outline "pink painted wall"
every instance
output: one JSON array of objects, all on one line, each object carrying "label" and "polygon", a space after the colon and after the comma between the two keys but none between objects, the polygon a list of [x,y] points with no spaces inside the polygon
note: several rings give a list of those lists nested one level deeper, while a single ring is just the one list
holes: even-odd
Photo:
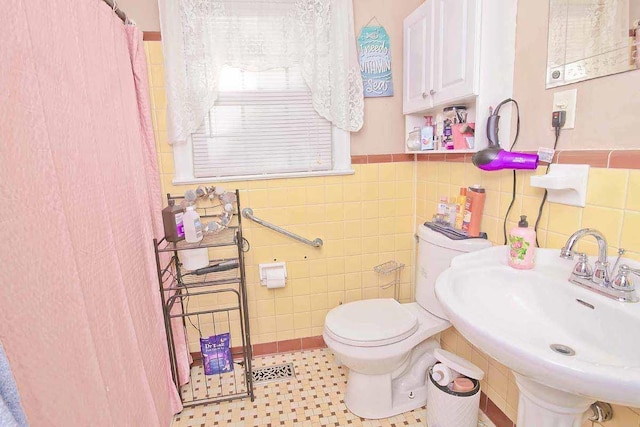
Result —
[{"label": "pink painted wall", "polygon": [[[640,71],[634,71],[549,90],[545,90],[548,7],[548,0],[518,0],[518,6],[516,56],[514,94],[520,105],[522,117],[522,132],[518,147],[522,149],[535,149],[539,146],[553,146],[553,134],[550,126],[553,92],[578,87],[576,129],[564,131],[558,148],[566,149],[633,148],[640,147],[634,130],[637,113],[640,108]],[[375,15],[391,36],[395,97],[365,100],[365,125],[360,132],[352,135],[352,153],[356,155],[404,152],[404,120],[402,114],[402,20],[421,4],[421,0],[354,0],[354,7],[356,31]],[[121,0],[117,3],[136,20],[144,31],[159,31],[157,5],[155,0]]]},{"label": "pink painted wall", "polygon": [[640,70],[613,75],[552,89],[545,89],[549,2],[536,0],[518,0],[518,6],[514,87],[514,97],[520,103],[522,124],[520,139],[518,149],[536,149],[540,146],[553,147],[554,138],[551,122],[553,93],[569,89],[577,88],[577,103],[575,129],[563,131],[558,145],[558,149],[623,149],[640,147],[636,131],[638,111],[640,110]]}]

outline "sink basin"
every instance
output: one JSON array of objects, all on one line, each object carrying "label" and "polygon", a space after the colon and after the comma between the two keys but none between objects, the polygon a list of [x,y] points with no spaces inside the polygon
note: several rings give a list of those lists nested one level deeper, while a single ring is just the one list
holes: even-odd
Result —
[{"label": "sink basin", "polygon": [[[640,408],[640,303],[622,303],[573,284],[567,280],[575,262],[559,258],[559,250],[539,249],[536,255],[536,267],[531,270],[515,270],[507,265],[507,246],[500,246],[456,257],[450,268],[440,275],[436,284],[436,295],[452,324],[474,345],[514,371],[521,391],[520,411],[532,402],[522,402],[523,397],[548,403],[560,412],[572,406],[576,416],[598,400]],[[577,425],[565,420],[560,422],[521,420],[519,415],[518,426]],[[639,263],[624,259],[620,262],[637,268]],[[559,343],[558,352],[550,347]]]}]

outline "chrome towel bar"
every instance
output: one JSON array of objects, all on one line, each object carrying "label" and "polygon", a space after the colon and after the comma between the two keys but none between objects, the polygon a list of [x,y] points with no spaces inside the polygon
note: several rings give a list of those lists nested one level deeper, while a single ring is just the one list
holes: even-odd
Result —
[{"label": "chrome towel bar", "polygon": [[254,216],[252,208],[244,208],[242,211],[242,216],[272,230],[285,235],[306,244],[316,248],[319,248],[323,246],[323,242],[321,238],[317,238],[312,241],[293,233],[286,230],[278,226],[272,224]]}]

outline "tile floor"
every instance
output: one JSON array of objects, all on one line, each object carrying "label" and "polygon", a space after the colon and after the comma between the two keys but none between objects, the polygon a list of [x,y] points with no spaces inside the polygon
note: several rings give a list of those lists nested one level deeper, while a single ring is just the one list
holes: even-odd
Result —
[{"label": "tile floor", "polygon": [[[248,399],[199,406],[185,409],[174,417],[172,427],[204,427],[217,426],[238,427],[261,426],[359,426],[367,427],[425,426],[425,407],[387,419],[377,420],[366,420],[349,413],[343,401],[343,396],[346,389],[347,371],[344,367],[336,367],[330,350],[324,348],[298,352],[263,356],[254,358],[254,368],[291,362],[295,365],[296,378],[292,380],[267,383],[260,383],[255,386],[255,399],[253,403]],[[479,427],[496,427],[484,414],[480,413]]]}]

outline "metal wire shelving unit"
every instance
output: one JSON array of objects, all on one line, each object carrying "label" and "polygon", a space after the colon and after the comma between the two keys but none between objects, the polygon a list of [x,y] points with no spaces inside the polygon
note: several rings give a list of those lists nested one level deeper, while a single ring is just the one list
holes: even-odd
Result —
[{"label": "metal wire shelving unit", "polygon": [[[252,375],[252,350],[250,337],[244,257],[242,229],[239,193],[237,189],[233,217],[229,226],[217,232],[207,233],[199,243],[191,244],[184,241],[174,242],[154,239],[155,254],[164,319],[173,380],[185,407],[249,397],[253,402],[254,394]],[[229,333],[233,368],[231,372],[205,376],[199,338]],[[180,260],[180,251],[207,248],[210,260],[209,267],[224,262],[231,262],[235,266],[226,270],[201,274],[184,269]],[[188,378],[181,374],[177,364],[181,353],[180,345],[191,355]],[[202,220],[219,217],[221,208],[217,206],[197,206]],[[184,343],[180,338],[183,334],[176,334],[176,328],[184,329]],[[167,200],[184,198],[167,194]]]}]

